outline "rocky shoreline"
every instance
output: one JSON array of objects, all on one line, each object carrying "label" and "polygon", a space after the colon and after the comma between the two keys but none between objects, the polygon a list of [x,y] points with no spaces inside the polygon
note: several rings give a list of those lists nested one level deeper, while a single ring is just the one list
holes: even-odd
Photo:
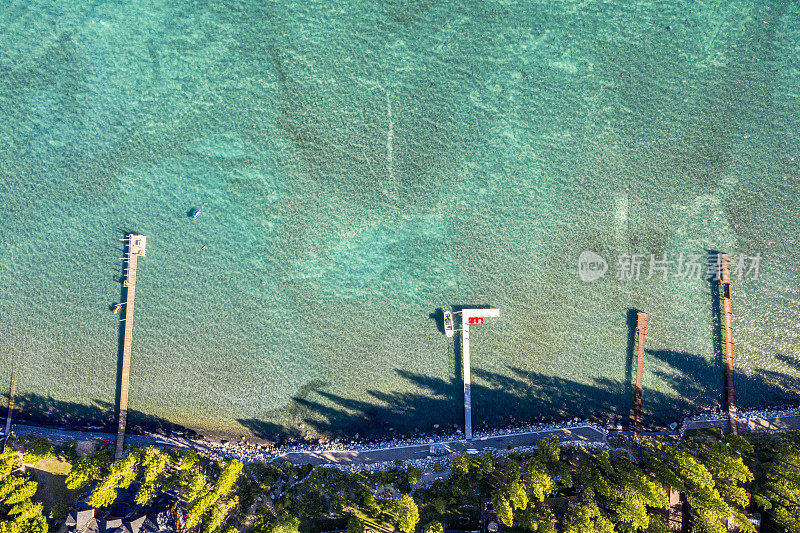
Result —
[{"label": "rocky shoreline", "polygon": [[[242,442],[237,443],[222,441],[216,442],[186,438],[176,439],[155,435],[150,435],[164,440],[163,444],[195,448],[218,459],[237,459],[244,462],[268,462],[278,460],[290,453],[321,454],[328,452],[366,452],[382,450],[401,450],[406,447],[416,447],[439,443],[444,444],[463,442],[463,434],[459,429],[451,433],[423,436],[393,438],[381,441],[361,441],[354,439],[283,446]],[[605,435],[609,435],[609,430],[591,421],[575,418],[569,421],[554,423],[536,423],[501,429],[486,429],[475,431],[472,442],[479,443],[491,438],[506,437],[580,428],[593,428]],[[669,426],[670,431],[662,433],[683,436],[692,424],[727,421],[727,413],[715,411],[693,415]],[[800,415],[800,406],[788,407],[779,407],[742,411],[737,414],[737,420],[768,419]],[[403,465],[416,465],[424,470],[437,462],[443,469],[450,468],[450,455],[403,460]],[[378,470],[394,465],[393,461],[387,463],[345,464],[333,462],[323,465],[351,471],[362,470]],[[608,446],[604,441],[571,441],[561,442],[566,446]],[[514,450],[523,450],[530,447],[515,447]],[[500,454],[506,453],[504,449],[495,451]]]}]

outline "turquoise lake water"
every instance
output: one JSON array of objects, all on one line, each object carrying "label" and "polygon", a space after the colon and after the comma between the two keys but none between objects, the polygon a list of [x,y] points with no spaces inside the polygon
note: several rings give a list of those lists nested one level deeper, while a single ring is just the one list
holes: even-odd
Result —
[{"label": "turquoise lake water", "polygon": [[[120,318],[109,310],[120,297],[122,236],[129,231],[148,235],[147,257],[139,261],[129,407],[150,422],[264,437],[422,430],[462,423],[460,357],[433,317],[441,307],[484,304],[500,308],[502,316],[472,330],[474,424],[578,417],[625,425],[630,404],[629,314],[636,308],[650,313],[643,395],[649,424],[666,424],[693,410],[718,408],[724,391],[710,284],[700,277],[648,275],[650,254],[675,261],[715,250],[761,258],[760,269],[733,280],[737,399],[741,408],[800,401],[800,217],[800,2],[400,1],[222,2],[0,0],[0,384],[17,365],[20,402],[27,415],[113,424]],[[591,283],[579,279],[578,258],[588,250],[608,261],[607,275]],[[643,254],[641,279],[616,279],[620,254]],[[197,221],[186,215],[205,203]]]}]

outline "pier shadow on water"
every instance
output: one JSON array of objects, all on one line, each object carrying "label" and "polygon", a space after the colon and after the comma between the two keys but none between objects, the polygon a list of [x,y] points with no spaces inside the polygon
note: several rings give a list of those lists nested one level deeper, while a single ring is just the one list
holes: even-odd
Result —
[{"label": "pier shadow on water", "polygon": [[715,364],[718,366],[718,373],[716,378],[722,386],[719,402],[724,403],[726,382],[725,377],[726,360],[723,350],[724,341],[723,336],[722,305],[720,295],[720,284],[717,276],[711,275],[716,261],[720,253],[718,250],[708,249],[707,251],[707,258],[708,272],[707,279],[709,286],[711,301],[711,313],[712,345]]},{"label": "pier shadow on water", "polygon": [[626,313],[627,338],[626,349],[624,387],[623,397],[630,398],[630,408],[627,419],[631,421],[634,413],[633,412],[634,372],[635,351],[637,334],[638,317],[639,309],[633,308],[629,308]]}]

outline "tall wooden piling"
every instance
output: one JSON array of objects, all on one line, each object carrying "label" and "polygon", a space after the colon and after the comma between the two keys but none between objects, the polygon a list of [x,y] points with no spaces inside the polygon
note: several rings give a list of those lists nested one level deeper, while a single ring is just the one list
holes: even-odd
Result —
[{"label": "tall wooden piling", "polygon": [[734,387],[734,365],[733,350],[732,327],[732,293],[730,273],[730,256],[727,254],[720,254],[719,259],[719,282],[722,293],[723,315],[723,320],[725,335],[726,377],[726,401],[729,418],[730,430],[733,434],[738,434],[738,430],[736,422],[736,411]]},{"label": "tall wooden piling", "polygon": [[12,370],[10,387],[8,409],[5,430],[3,449],[3,453],[5,453],[12,426],[12,416],[14,404],[14,400],[16,384],[16,369],[12,364]]},{"label": "tall wooden piling", "polygon": [[638,335],[637,358],[637,362],[636,385],[634,391],[634,435],[637,440],[640,438],[642,429],[642,421],[641,408],[642,400],[643,376],[644,343],[648,328],[648,323],[649,317],[648,313],[640,312],[637,315],[637,331]]}]

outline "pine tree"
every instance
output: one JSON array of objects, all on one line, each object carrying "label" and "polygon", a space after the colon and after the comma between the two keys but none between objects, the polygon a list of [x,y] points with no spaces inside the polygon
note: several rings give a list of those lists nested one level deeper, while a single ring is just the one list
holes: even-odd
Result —
[{"label": "pine tree", "polygon": [[541,503],[529,505],[527,509],[517,515],[518,523],[524,530],[541,533],[556,533],[556,526],[555,515],[548,505]]},{"label": "pine tree", "polygon": [[118,488],[128,488],[137,476],[137,470],[140,452],[136,450],[131,452],[124,458],[113,464],[109,472],[96,487],[87,501],[93,507],[104,507],[112,504],[116,498]]},{"label": "pine tree", "polygon": [[46,519],[43,515],[43,504],[35,503],[31,500],[37,489],[37,483],[24,474],[22,468],[21,454],[14,451],[10,451],[0,455],[0,533],[47,533],[48,528]]},{"label": "pine tree", "polygon": [[588,474],[588,481],[601,506],[610,512],[609,518],[623,530],[639,530],[649,527],[650,518],[648,512],[650,508],[667,508],[668,504],[667,494],[660,485],[625,458],[611,459],[608,452],[603,451],[586,458],[585,464]]},{"label": "pine tree", "polygon": [[365,491],[363,498],[362,505],[362,509],[372,518],[376,518],[380,515],[382,511],[380,506],[373,495],[369,491]]},{"label": "pine tree", "polygon": [[465,452],[464,452],[452,458],[452,466],[454,473],[463,476],[468,476],[471,468],[472,462],[472,458]]},{"label": "pine tree", "polygon": [[271,515],[267,514],[261,516],[256,522],[254,526],[254,533],[299,533],[300,519],[291,515],[285,514],[275,518]]},{"label": "pine tree", "polygon": [[147,505],[152,501],[158,491],[164,483],[168,469],[172,461],[172,456],[153,447],[146,447],[141,454],[141,466],[143,470],[143,477],[141,485],[135,499],[136,503],[140,505]]},{"label": "pine tree", "polygon": [[562,452],[560,444],[557,438],[553,437],[539,440],[536,444],[536,449],[534,453],[534,460],[539,464],[546,469],[550,476],[553,480],[558,479],[558,483],[565,487],[571,487],[572,485],[570,466],[567,461],[562,460]]},{"label": "pine tree", "polygon": [[422,471],[418,468],[413,466],[409,466],[406,471],[408,483],[413,486],[418,482],[422,475]]},{"label": "pine tree", "polygon": [[444,533],[444,529],[442,523],[437,521],[435,521],[426,525],[423,529],[423,533]]},{"label": "pine tree", "polygon": [[494,460],[493,456],[491,452],[484,453],[486,454],[481,455],[478,461],[478,469],[482,477],[492,473],[495,469],[494,464]]},{"label": "pine tree", "polygon": [[654,450],[654,454],[650,457],[648,466],[660,483],[682,492],[685,496],[693,517],[693,529],[698,532],[719,533],[726,533],[727,529],[722,523],[731,516],[731,509],[716,489],[712,474],[702,463],[686,450],[673,446],[665,446]]},{"label": "pine tree", "polygon": [[513,509],[508,497],[507,492],[503,490],[497,490],[492,495],[492,502],[498,517],[502,523],[509,527],[513,526]]},{"label": "pine tree", "polygon": [[66,479],[66,484],[69,489],[80,489],[104,478],[108,472],[112,461],[109,449],[106,447],[101,447],[92,454],[88,456],[81,458],[72,468]]},{"label": "pine tree", "polygon": [[235,489],[238,480],[243,468],[243,464],[235,459],[225,462],[216,484],[206,487],[197,494],[192,505],[187,514],[186,528],[192,528],[204,524],[208,533],[217,531],[230,511],[238,501],[232,494]]},{"label": "pine tree", "polygon": [[711,474],[714,480],[716,489],[729,508],[729,514],[738,528],[745,533],[755,533],[755,528],[742,512],[749,502],[749,496],[743,484],[753,481],[754,477],[750,470],[744,463],[742,455],[753,453],[753,447],[741,437],[729,435],[721,440],[710,444],[702,449],[699,455],[701,461]]},{"label": "pine tree", "polygon": [[401,499],[398,501],[397,514],[398,526],[400,530],[405,533],[413,533],[419,520],[419,513],[417,504],[410,495],[403,495]]},{"label": "pine tree", "polygon": [[525,510],[528,506],[529,499],[522,480],[517,479],[510,484],[506,490],[507,499],[514,510]]},{"label": "pine tree", "polygon": [[524,467],[524,480],[528,493],[533,500],[541,502],[549,494],[553,492],[555,485],[554,479],[551,476],[546,466],[538,459],[532,459],[527,461]]},{"label": "pine tree", "polygon": [[615,529],[613,524],[602,512],[598,506],[593,490],[590,488],[584,491],[578,501],[570,503],[565,518],[564,533],[614,533]]}]

